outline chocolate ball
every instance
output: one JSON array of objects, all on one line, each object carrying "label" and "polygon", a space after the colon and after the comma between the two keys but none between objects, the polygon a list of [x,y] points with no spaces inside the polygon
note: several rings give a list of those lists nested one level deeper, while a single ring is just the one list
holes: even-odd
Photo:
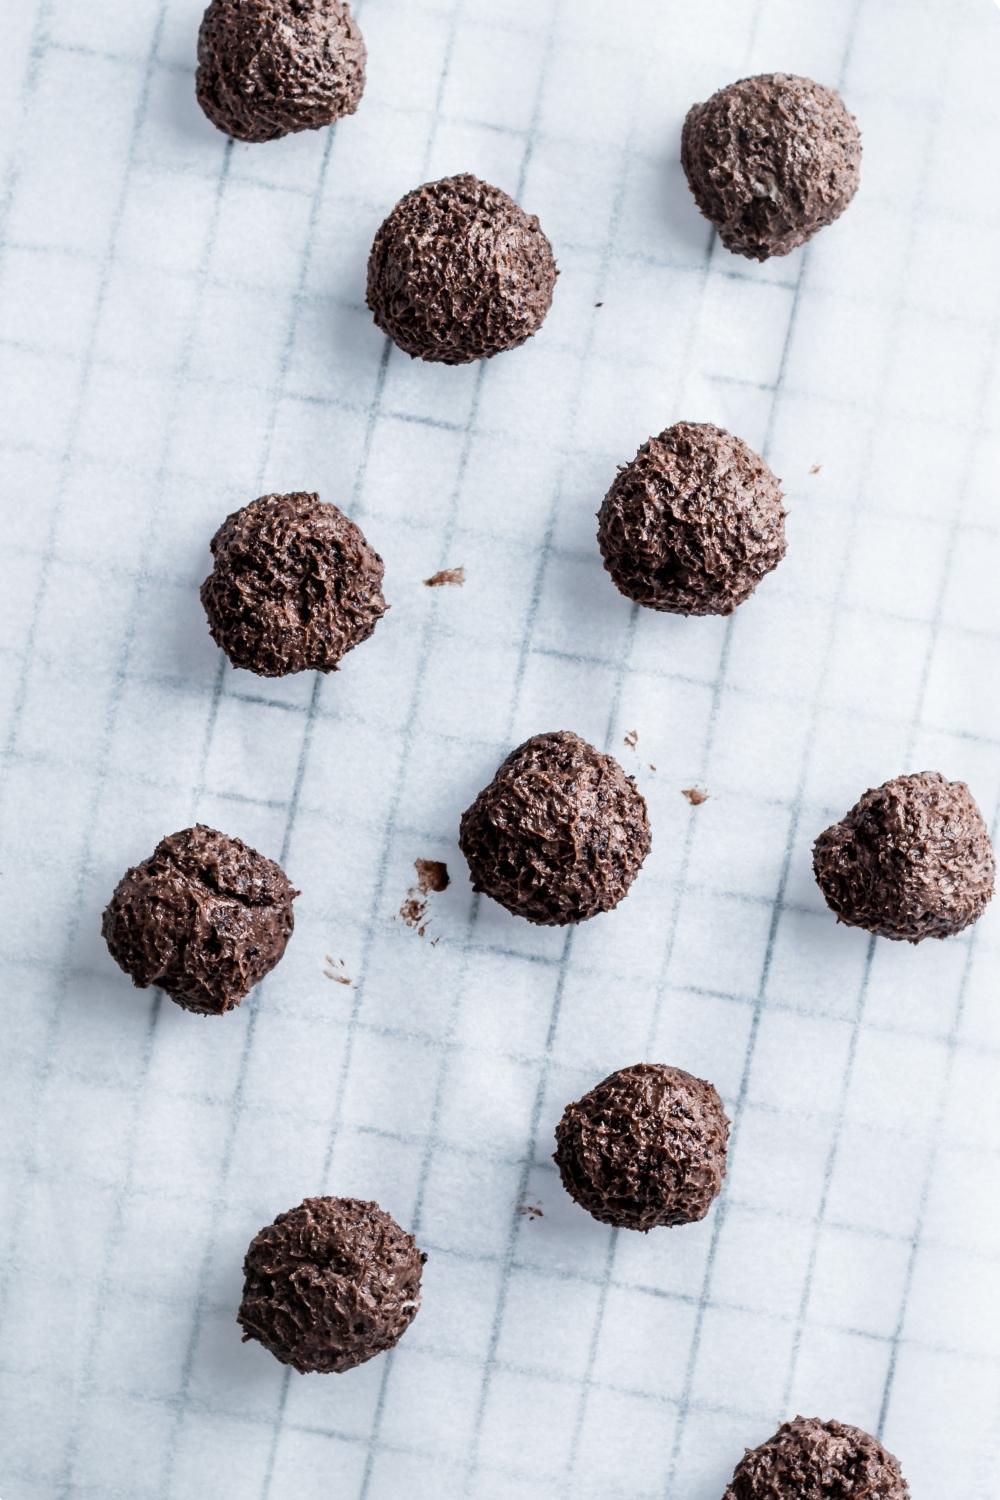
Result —
[{"label": "chocolate ball", "polygon": [[212,637],[234,665],[271,678],[306,670],[334,671],[345,654],[370,636],[386,608],[381,588],[384,569],[381,557],[371,548],[359,527],[334,505],[322,502],[314,492],[263,496],[228,517],[211,540],[214,568],[200,590]]},{"label": "chocolate ball", "polygon": [[718,91],[708,101],[692,106],[683,125],[681,160],[687,180],[700,211],[713,223],[727,249],[758,261],[791,252],[841,215],[855,194],[859,183],[861,146],[857,124],[836,91],[802,77],[777,73],[746,78]]},{"label": "chocolate ball", "polygon": [[149,859],[125,872],[103,914],[102,932],[112,957],[140,989],[157,985],[184,1009],[206,1015],[220,1015],[235,1007],[281,959],[294,926],[292,903],[297,893],[279,866],[239,840],[200,824],[162,839]]},{"label": "chocolate ball", "polygon": [[474,890],[489,895],[509,911],[541,926],[576,923],[615,907],[626,894],[651,847],[645,800],[617,762],[573,733],[564,731],[537,735],[512,752],[461,818],[459,845],[470,867]]},{"label": "chocolate ball", "polygon": [[551,247],[535,216],[528,216],[509,195],[467,173],[423,185],[403,197],[377,231],[368,262],[367,301],[378,327],[411,357],[454,365],[488,358],[522,344],[540,328],[551,303],[557,272]]},{"label": "chocolate ball", "polygon": [[294,132],[323,127],[355,112],[364,90],[366,51],[361,32],[345,0],[212,0],[202,19],[198,40],[197,99],[204,113],[223,133],[245,142],[266,142]]},{"label": "chocolate ball", "polygon": [[598,540],[605,566],[620,591],[631,600],[657,610],[686,615],[728,615],[753,592],[760,580],[780,562],[786,549],[781,488],[765,462],[739,438],[711,424],[679,422],[645,443],[632,461],[620,469],[599,510]]},{"label": "chocolate ball", "polygon": [[896,1458],[872,1436],[861,1429],[834,1421],[798,1417],[782,1425],[774,1436],[755,1449],[746,1452],[723,1496],[723,1500],[843,1500],[909,1500],[910,1490]]},{"label": "chocolate ball", "polygon": [[243,1340],[256,1339],[279,1360],[301,1372],[342,1373],[395,1346],[419,1310],[422,1267],[425,1259],[411,1235],[375,1203],[351,1198],[311,1197],[260,1230],[251,1242],[244,1261],[245,1283],[237,1320],[243,1329]]},{"label": "chocolate ball", "polygon": [[720,1190],[725,1173],[729,1122],[715,1086],[680,1069],[664,1065],[641,1063],[612,1073],[575,1103],[568,1104],[556,1129],[557,1148],[554,1155],[564,1187],[577,1203],[603,1224],[646,1232],[655,1227],[688,1224],[703,1219]]},{"label": "chocolate ball", "polygon": [[825,830],[815,841],[813,856],[814,874],[827,902],[842,922],[887,938],[916,943],[927,937],[943,938],[958,933],[981,916],[993,895],[995,868],[993,851],[986,823],[965,782],[950,782],[936,771],[899,776],[864,794],[843,819]]}]

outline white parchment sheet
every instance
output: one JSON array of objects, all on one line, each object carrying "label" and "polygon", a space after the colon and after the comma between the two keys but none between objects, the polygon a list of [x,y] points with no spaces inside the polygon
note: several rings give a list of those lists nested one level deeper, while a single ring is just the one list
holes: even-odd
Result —
[{"label": "white parchment sheet", "polygon": [[[900,1454],[916,1500],[994,1500],[1000,1490],[1000,903],[966,936],[913,949],[835,926],[810,876],[810,842],[866,788],[904,770],[935,768],[967,780],[992,825],[1000,789],[997,314],[1000,297],[1000,11],[982,0],[362,0],[370,77],[360,112],[334,129],[259,147],[226,144],[193,101],[193,54],[201,0],[6,0],[0,56],[0,569],[2,1077],[0,1147],[0,1494],[4,1500],[381,1500],[718,1499],[740,1454],[796,1411],[861,1423]],[[680,418],[720,422],[764,452],[788,494],[789,556],[733,619],[689,621],[632,609],[602,573],[594,515],[615,471],[651,433]],[[477,368],[419,366],[386,345],[363,306],[366,250],[391,204],[418,182],[465,169],[501,185],[541,218],[562,269],[550,318],[529,346]],[[515,742],[569,727],[616,754],[648,798],[655,847],[627,901],[576,931],[536,930],[472,895],[456,841],[459,814]],[[220,519],[258,493],[313,488],[357,518],[385,560],[390,614],[336,676],[269,681],[229,669],[210,640],[196,594]],[[128,983],[102,947],[99,914],[123,869],[195,819],[242,837],[282,862],[302,892],[286,959],[237,1013],[205,1022]],[[685,109],[735,77],[776,69],[839,84],[864,133],[863,187],[846,215],[805,250],[760,267],[725,253],[693,206],[677,162]],[[339,1379],[291,1375],[235,1327],[243,1251],[255,1230],[304,1196],[327,1192],[378,1198],[428,1251],[423,1310],[396,1352]],[[727,1187],[704,1224],[645,1237],[600,1227],[565,1197],[549,1157],[561,1107],[616,1067],[651,1057],[714,1079],[735,1122]],[[446,860],[453,878],[421,937],[397,917],[420,857]],[[426,576],[461,565],[465,587],[425,589]]]}]

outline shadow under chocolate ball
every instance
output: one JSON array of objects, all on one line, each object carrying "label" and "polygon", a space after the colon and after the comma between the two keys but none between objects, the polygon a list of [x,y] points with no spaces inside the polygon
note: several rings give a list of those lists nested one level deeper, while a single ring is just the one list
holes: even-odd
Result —
[{"label": "shadow under chocolate ball", "polygon": [[462,816],[458,843],[469,865],[474,891],[485,893],[514,914],[540,925],[562,925],[580,922],[616,906],[627,893],[651,846],[645,799],[615,760],[570,731],[536,735],[512,752]]},{"label": "shadow under chocolate ball", "polygon": [[538,331],[549,309],[557,274],[552,248],[535,216],[526,214],[507,193],[467,173],[419,186],[399,201],[377,232],[368,262],[367,303],[379,328],[410,357],[453,365],[485,359],[519,346]]}]

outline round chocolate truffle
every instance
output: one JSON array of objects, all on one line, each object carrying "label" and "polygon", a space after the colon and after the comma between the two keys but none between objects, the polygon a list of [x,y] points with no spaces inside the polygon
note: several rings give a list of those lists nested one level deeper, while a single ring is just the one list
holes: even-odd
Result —
[{"label": "round chocolate truffle", "polygon": [[382,593],[383,563],[358,526],[334,505],[322,502],[314,492],[263,496],[228,517],[211,540],[214,568],[200,590],[212,637],[234,665],[271,678],[306,670],[333,672],[346,653],[369,637],[387,608]]},{"label": "round chocolate truffle", "polygon": [[140,989],[156,985],[183,1008],[205,1015],[220,1015],[235,1007],[281,959],[294,926],[292,902],[297,893],[279,866],[241,841],[200,824],[162,839],[149,859],[125,872],[103,914],[102,932],[112,957]]},{"label": "round chocolate truffle", "polygon": [[279,1360],[301,1372],[342,1373],[395,1346],[419,1310],[421,1274],[425,1258],[410,1235],[375,1203],[351,1198],[311,1197],[260,1230],[251,1242],[244,1261],[245,1285],[238,1315],[244,1341],[255,1338]]},{"label": "round chocolate truffle", "polygon": [[568,1104],[556,1129],[557,1148],[554,1155],[564,1187],[577,1203],[602,1223],[645,1232],[655,1227],[688,1224],[703,1219],[720,1190],[725,1173],[729,1122],[714,1085],[667,1065],[639,1063],[611,1074],[575,1103]]},{"label": "round chocolate truffle", "polygon": [[573,924],[615,907],[625,896],[649,851],[651,839],[644,798],[616,761],[570,731],[537,734],[511,753],[462,817],[458,842],[470,868],[474,890],[489,895],[511,912],[539,925]]},{"label": "round chocolate truffle", "polygon": [[361,32],[345,0],[212,0],[202,19],[198,40],[197,99],[204,113],[223,133],[245,142],[266,142],[294,132],[323,127],[355,112],[364,90],[366,51]]},{"label": "round chocolate truffle", "polygon": [[726,87],[690,109],[683,128],[681,161],[691,190],[701,212],[713,223],[727,249],[758,261],[791,252],[841,215],[852,199],[859,184],[861,145],[857,124],[836,91],[799,76],[777,73],[747,78]]},{"label": "round chocolate truffle", "polygon": [[993,895],[995,868],[993,851],[986,823],[965,782],[950,782],[936,771],[899,776],[864,794],[842,820],[826,829],[816,840],[813,853],[814,872],[825,899],[840,921],[890,939],[918,942],[927,937],[944,938],[959,932],[980,917]]},{"label": "round chocolate truffle", "polygon": [[722,1500],[856,1500],[909,1500],[910,1490],[896,1458],[872,1436],[861,1429],[834,1421],[798,1417],[782,1425],[774,1436],[754,1450],[748,1450],[737,1468]]},{"label": "round chocolate truffle", "polygon": [[599,510],[598,540],[605,566],[620,591],[635,602],[661,611],[687,615],[729,615],[785,555],[784,511],[779,483],[765,462],[739,438],[711,424],[679,422],[644,444],[630,463],[621,467]]},{"label": "round chocolate truffle", "polygon": [[535,216],[528,216],[508,194],[466,173],[423,185],[403,197],[377,231],[368,262],[367,301],[378,327],[411,357],[454,365],[485,359],[522,344],[539,329],[550,307],[557,271],[550,244]]}]

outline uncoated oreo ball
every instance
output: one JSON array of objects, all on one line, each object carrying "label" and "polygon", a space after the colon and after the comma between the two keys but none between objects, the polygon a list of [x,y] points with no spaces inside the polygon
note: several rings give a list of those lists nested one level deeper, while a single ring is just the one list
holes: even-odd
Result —
[{"label": "uncoated oreo ball", "polygon": [[803,77],[777,73],[748,78],[721,89],[706,102],[693,105],[685,120],[682,137],[682,166],[699,209],[715,226],[726,248],[759,261],[791,252],[841,215],[855,194],[860,177],[861,143],[857,124],[836,91]]},{"label": "uncoated oreo ball", "polygon": [[911,1493],[896,1458],[866,1431],[840,1422],[798,1417],[782,1425],[770,1439],[744,1454],[722,1500],[842,1500],[910,1500]]},{"label": "uncoated oreo ball", "polygon": [[944,938],[959,932],[979,918],[994,894],[995,860],[987,825],[965,782],[950,781],[935,771],[899,776],[865,793],[843,819],[827,828],[816,840],[813,854],[814,874],[826,900],[841,922],[887,938],[917,943],[928,937]]},{"label": "uncoated oreo ball", "polygon": [[368,264],[367,301],[377,326],[411,357],[454,365],[485,359],[522,344],[539,329],[550,307],[557,271],[550,244],[535,217],[527,214],[505,192],[466,173],[423,185],[401,199],[376,233]]},{"label": "uncoated oreo ball", "polygon": [[702,1220],[720,1190],[725,1173],[729,1124],[719,1094],[711,1083],[667,1065],[642,1063],[616,1071],[565,1110],[556,1131],[557,1148],[554,1157],[567,1192],[596,1219],[613,1226],[644,1231],[661,1226],[677,1226]]},{"label": "uncoated oreo ball", "polygon": [[599,510],[598,540],[605,567],[622,593],[631,600],[657,610],[686,615],[727,615],[749,597],[763,577],[781,561],[786,549],[782,495],[779,483],[763,459],[739,438],[711,424],[680,422],[650,439],[618,473]]},{"label": "uncoated oreo ball", "polygon": [[366,48],[360,30],[345,0],[212,0],[203,17],[198,39],[197,98],[204,113],[224,133],[243,142],[267,142],[294,132],[324,127],[356,111],[365,85]]}]

